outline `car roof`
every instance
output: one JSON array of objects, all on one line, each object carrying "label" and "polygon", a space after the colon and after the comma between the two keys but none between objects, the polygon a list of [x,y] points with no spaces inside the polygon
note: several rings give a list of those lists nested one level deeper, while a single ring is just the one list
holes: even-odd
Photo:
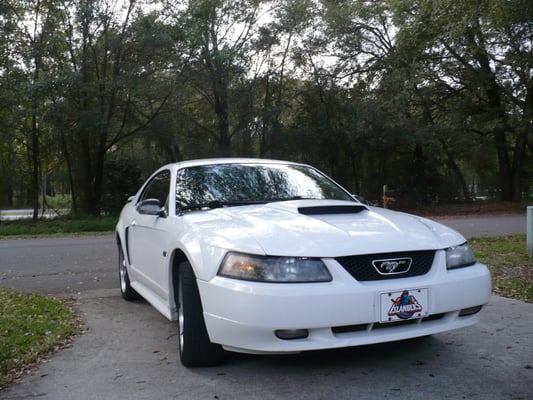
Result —
[{"label": "car roof", "polygon": [[270,159],[254,158],[230,157],[225,158],[211,158],[191,160],[182,161],[174,163],[174,164],[178,169],[186,167],[207,165],[222,164],[237,164],[235,163],[244,164],[259,164],[273,164],[296,165],[306,165],[304,164],[288,161]]}]

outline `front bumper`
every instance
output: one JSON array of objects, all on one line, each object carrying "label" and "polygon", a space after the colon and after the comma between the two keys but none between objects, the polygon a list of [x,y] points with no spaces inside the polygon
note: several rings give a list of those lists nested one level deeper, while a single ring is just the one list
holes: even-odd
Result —
[{"label": "front bumper", "polygon": [[[428,335],[473,325],[480,320],[476,307],[484,305],[489,301],[491,290],[491,280],[489,271],[483,264],[477,263],[473,266],[447,271],[445,265],[444,252],[437,252],[431,271],[423,276],[382,281],[362,282],[355,281],[334,259],[324,259],[334,279],[328,283],[288,284],[258,283],[216,277],[209,282],[198,280],[204,311],[204,316],[211,341],[220,344],[228,350],[250,353],[280,353],[354,346],[393,341]],[[428,294],[425,317],[389,323],[380,323],[380,298],[382,293],[426,288]],[[292,330],[307,331],[306,337],[294,339],[280,339],[275,332]]]}]

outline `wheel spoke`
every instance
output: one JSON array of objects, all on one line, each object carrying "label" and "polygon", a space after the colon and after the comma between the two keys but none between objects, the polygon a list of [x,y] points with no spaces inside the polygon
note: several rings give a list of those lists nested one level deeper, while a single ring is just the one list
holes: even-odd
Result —
[{"label": "wheel spoke", "polygon": [[126,271],[125,260],[121,251],[120,250],[119,257],[119,267],[120,287],[122,292],[124,293],[127,289],[126,284]]},{"label": "wheel spoke", "polygon": [[122,296],[126,300],[130,301],[132,300],[136,300],[140,298],[139,294],[131,287],[127,267],[127,262],[125,258],[122,250],[119,245],[119,256],[118,260],[119,278],[119,284]]},{"label": "wheel spoke", "polygon": [[184,323],[183,300],[183,288],[180,280],[180,284],[178,290],[178,318],[179,340],[179,345],[180,351],[182,351],[184,347]]}]

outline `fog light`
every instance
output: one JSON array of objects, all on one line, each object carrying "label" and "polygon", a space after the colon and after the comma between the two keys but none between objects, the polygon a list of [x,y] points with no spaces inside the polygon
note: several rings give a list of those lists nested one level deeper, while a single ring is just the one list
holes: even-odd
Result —
[{"label": "fog light", "polygon": [[306,329],[283,329],[281,330],[277,330],[275,331],[275,335],[280,339],[287,340],[298,339],[307,338],[308,336],[308,330]]},{"label": "fog light", "polygon": [[472,315],[478,313],[482,308],[482,306],[477,306],[475,307],[467,308],[460,311],[459,315],[460,317],[465,316]]}]

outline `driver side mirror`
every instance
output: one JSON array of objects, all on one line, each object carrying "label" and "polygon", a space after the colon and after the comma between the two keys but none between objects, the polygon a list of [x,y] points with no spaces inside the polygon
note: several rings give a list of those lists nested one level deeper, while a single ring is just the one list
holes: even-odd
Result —
[{"label": "driver side mirror", "polygon": [[161,205],[161,203],[158,199],[152,198],[150,199],[146,199],[142,201],[138,204],[136,208],[139,213],[145,215],[160,216],[158,217],[167,218],[167,213],[165,207]]}]

